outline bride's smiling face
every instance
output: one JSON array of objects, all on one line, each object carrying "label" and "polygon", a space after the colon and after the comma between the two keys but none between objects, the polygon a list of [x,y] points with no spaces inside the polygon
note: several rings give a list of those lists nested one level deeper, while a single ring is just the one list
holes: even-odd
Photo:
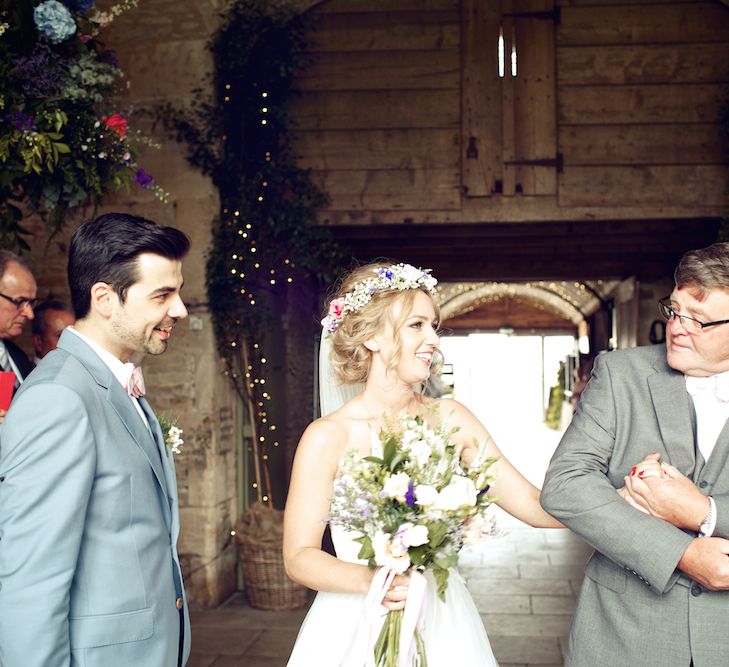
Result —
[{"label": "bride's smiling face", "polygon": [[[429,378],[434,351],[438,348],[439,340],[437,333],[439,321],[431,296],[417,289],[412,304],[405,315],[402,310],[407,307],[404,299],[399,299],[392,307],[391,318],[386,322],[383,332],[375,338],[378,347],[377,352],[381,355],[389,373],[393,373],[404,382],[410,385],[425,381]],[[393,327],[392,321],[399,325],[396,331]]]}]

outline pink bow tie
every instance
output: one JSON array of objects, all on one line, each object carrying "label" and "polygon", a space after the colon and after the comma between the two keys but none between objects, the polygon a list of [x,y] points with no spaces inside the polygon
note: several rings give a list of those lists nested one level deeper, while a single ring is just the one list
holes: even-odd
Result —
[{"label": "pink bow tie", "polygon": [[687,392],[692,396],[704,391],[709,391],[715,396],[717,400],[724,403],[729,402],[729,373],[722,373],[718,375],[707,377],[701,377],[685,376]]},{"label": "pink bow tie", "polygon": [[130,396],[137,398],[145,395],[146,391],[141,367],[135,366],[131,363],[124,364],[124,370],[127,375],[127,379],[124,385],[127,392]]}]

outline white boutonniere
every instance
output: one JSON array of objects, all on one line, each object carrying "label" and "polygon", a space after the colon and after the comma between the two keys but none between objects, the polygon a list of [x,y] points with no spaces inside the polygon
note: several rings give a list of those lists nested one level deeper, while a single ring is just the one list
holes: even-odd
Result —
[{"label": "white boutonniere", "polygon": [[169,450],[171,450],[173,454],[181,454],[181,446],[185,443],[182,437],[183,430],[177,426],[177,419],[171,419],[165,416],[160,416],[158,419],[163,435],[165,443]]}]

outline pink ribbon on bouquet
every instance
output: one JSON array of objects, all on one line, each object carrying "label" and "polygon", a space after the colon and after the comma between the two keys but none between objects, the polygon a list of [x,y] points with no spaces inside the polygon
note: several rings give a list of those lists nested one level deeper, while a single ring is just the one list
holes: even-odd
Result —
[{"label": "pink ribbon on bouquet", "polygon": [[[360,621],[357,625],[347,651],[340,663],[340,667],[375,667],[374,650],[377,638],[375,630],[377,620],[383,616],[382,602],[397,572],[382,566],[376,571],[364,602]],[[415,630],[422,628],[425,611],[426,578],[419,572],[414,570],[410,574],[410,581],[401,628],[398,667],[410,667],[416,653]]]}]

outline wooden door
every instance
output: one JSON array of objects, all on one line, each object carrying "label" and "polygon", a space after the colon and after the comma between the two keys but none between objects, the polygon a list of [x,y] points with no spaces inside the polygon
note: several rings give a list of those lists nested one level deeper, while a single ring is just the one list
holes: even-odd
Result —
[{"label": "wooden door", "polygon": [[557,152],[557,139],[555,61],[555,26],[559,21],[559,7],[555,7],[554,0],[463,0],[462,42],[462,183],[465,197],[531,195],[555,195],[557,191],[557,171],[562,168]]}]

